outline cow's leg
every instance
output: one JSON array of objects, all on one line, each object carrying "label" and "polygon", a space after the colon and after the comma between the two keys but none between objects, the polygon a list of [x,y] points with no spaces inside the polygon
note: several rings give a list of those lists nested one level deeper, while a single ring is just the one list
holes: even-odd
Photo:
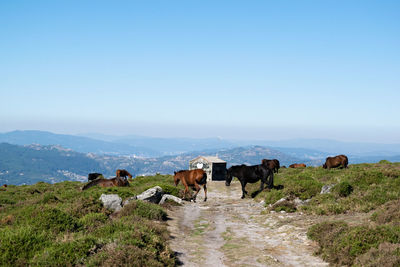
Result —
[{"label": "cow's leg", "polygon": [[260,183],[260,187],[259,192],[263,192],[262,191],[264,188],[264,183],[266,183],[266,179],[265,178],[261,178],[260,180],[261,182]]},{"label": "cow's leg", "polygon": [[273,171],[271,171],[268,177],[268,188],[272,189],[273,188],[273,184],[274,176]]},{"label": "cow's leg", "polygon": [[195,201],[196,203],[196,199],[198,192],[199,194],[200,189],[201,189],[199,185],[195,182],[195,185],[194,186],[196,191],[193,196],[192,198],[194,203]]},{"label": "cow's leg", "polygon": [[207,201],[207,187],[205,183],[203,186],[203,187],[205,195],[204,201]]},{"label": "cow's leg", "polygon": [[187,184],[184,180],[185,179],[182,179],[182,183],[184,186],[185,187],[184,192],[184,199],[188,200],[187,199],[187,195],[189,192],[189,188]]},{"label": "cow's leg", "polygon": [[245,198],[246,193],[247,195],[247,190],[246,192],[245,187],[247,183],[246,182],[241,180],[240,183],[241,181],[242,191],[242,198],[241,196],[242,199]]}]

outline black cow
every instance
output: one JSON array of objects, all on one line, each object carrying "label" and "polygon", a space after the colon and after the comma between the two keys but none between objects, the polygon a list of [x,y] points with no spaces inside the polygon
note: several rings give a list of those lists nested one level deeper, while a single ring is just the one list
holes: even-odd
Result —
[{"label": "black cow", "polygon": [[[259,165],[248,166],[244,165],[238,165],[230,167],[227,171],[226,182],[226,186],[230,186],[233,177],[237,177],[241,184],[242,188],[242,198],[244,198],[247,193],[245,187],[247,183],[254,183],[261,180],[260,189],[258,192],[261,192],[264,188],[264,184],[267,183],[268,188],[273,188],[273,170],[272,170],[261,164]],[[268,176],[269,178],[267,182]]]},{"label": "black cow", "polygon": [[89,173],[88,176],[88,181],[90,181],[94,180],[98,178],[104,178],[102,174],[100,173]]}]

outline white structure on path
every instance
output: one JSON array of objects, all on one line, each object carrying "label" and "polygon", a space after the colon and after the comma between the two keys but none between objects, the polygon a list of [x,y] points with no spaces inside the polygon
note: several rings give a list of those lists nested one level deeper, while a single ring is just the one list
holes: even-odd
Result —
[{"label": "white structure on path", "polygon": [[189,170],[198,169],[203,169],[207,174],[207,181],[216,180],[218,181],[225,180],[226,174],[226,161],[224,161],[214,156],[199,156],[189,161]]}]

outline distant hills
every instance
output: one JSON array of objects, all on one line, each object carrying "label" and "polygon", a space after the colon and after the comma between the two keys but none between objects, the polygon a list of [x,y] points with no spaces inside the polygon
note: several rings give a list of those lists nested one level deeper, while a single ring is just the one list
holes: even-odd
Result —
[{"label": "distant hills", "polygon": [[136,136],[128,136],[122,137],[93,134],[86,136],[56,134],[44,131],[13,131],[6,133],[0,133],[0,143],[3,142],[19,145],[39,144],[44,145],[59,145],[63,147],[71,149],[77,152],[113,155],[133,155],[139,157],[157,157],[184,153],[192,151],[203,150],[212,150],[232,147],[236,146],[231,142],[216,138],[195,139],[187,138],[160,138]]},{"label": "distant hills", "polygon": [[146,137],[133,135],[127,136],[116,136],[96,134],[74,135],[55,134],[50,132],[40,131],[15,131],[6,133],[0,133],[0,143],[3,142],[19,145],[27,145],[35,143],[42,145],[57,145],[71,149],[77,152],[103,154],[120,156],[125,155],[140,157],[149,157],[149,158],[180,154],[195,151],[208,151],[212,153],[222,149],[228,149],[238,147],[257,146],[269,147],[282,152],[298,157],[324,157],[328,155],[345,154],[358,157],[391,157],[400,155],[400,144],[384,144],[353,142],[343,142],[334,140],[320,139],[297,139],[277,141],[259,140],[227,140],[219,138],[206,138],[202,139],[190,138],[170,138]]},{"label": "distant hills", "polygon": [[0,184],[31,184],[40,181],[52,183],[65,180],[86,181],[88,173],[93,172],[98,172],[103,173],[106,177],[115,176],[116,169],[122,168],[126,169],[135,176],[140,175],[148,175],[158,173],[167,174],[171,174],[175,171],[182,169],[188,169],[189,161],[194,158],[200,155],[218,155],[221,159],[226,160],[228,165],[245,164],[251,165],[260,163],[262,158],[279,158],[282,164],[288,164],[291,162],[305,162],[310,165],[317,161],[304,160],[293,157],[281,152],[264,147],[257,146],[220,150],[216,153],[212,154],[208,152],[193,152],[172,156],[167,156],[156,158],[142,158],[126,156],[116,156],[93,154],[91,153],[85,154],[77,152],[57,146],[26,145],[26,146],[13,145],[6,143],[0,143]]},{"label": "distant hills", "polygon": [[49,146],[33,145],[23,146],[13,145],[6,143],[0,143],[0,184],[31,184],[40,181],[44,181],[52,183],[67,180],[73,180],[82,181],[86,180],[87,173],[97,170],[102,170],[102,164],[90,158],[87,155],[57,146]]},{"label": "distant hills", "polygon": [[57,145],[74,150],[74,151],[84,153],[91,153],[115,155],[134,155],[142,157],[155,157],[160,156],[163,154],[149,148],[115,142],[110,142],[81,136],[57,134],[43,131],[12,131],[14,132],[0,133],[0,143],[2,142],[19,145],[28,145],[32,144],[49,145]]},{"label": "distant hills", "polygon": [[100,172],[109,177],[115,175],[115,170],[119,168],[127,169],[134,175],[146,175],[158,173],[170,174],[177,170],[188,168],[188,161],[200,155],[208,155],[217,156],[227,162],[228,166],[239,164],[258,164],[264,158],[278,158],[282,165],[289,165],[293,163],[304,163],[310,166],[321,166],[327,156],[339,154],[345,154],[349,156],[349,163],[377,162],[383,159],[395,162],[400,160],[400,145],[388,145],[361,143],[350,143],[327,140],[300,140],[296,142],[291,140],[277,142],[259,141],[229,141],[216,138],[200,139],[157,138],[134,136],[122,137],[93,135],[85,136],[63,135],[39,131],[15,131],[0,134],[0,183],[19,184],[30,184],[38,181],[55,182],[66,180],[86,181],[87,174],[91,172]]}]

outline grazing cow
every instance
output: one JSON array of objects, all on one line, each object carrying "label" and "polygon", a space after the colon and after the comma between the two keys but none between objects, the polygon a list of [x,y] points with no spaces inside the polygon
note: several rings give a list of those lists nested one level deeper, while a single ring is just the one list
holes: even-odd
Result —
[{"label": "grazing cow", "polygon": [[98,178],[104,178],[102,174],[100,173],[89,173],[88,176],[88,181],[90,181],[94,180]]},{"label": "grazing cow", "polygon": [[127,176],[130,178],[132,178],[132,176],[129,172],[124,169],[118,169],[116,172],[116,177],[124,177],[126,180]]},{"label": "grazing cow", "polygon": [[2,188],[3,187],[7,187],[7,184],[3,184]]},{"label": "grazing cow", "polygon": [[262,165],[263,165],[268,168],[272,170],[274,171],[272,172],[278,173],[278,171],[280,167],[280,165],[279,160],[275,159],[270,160],[266,159],[264,159],[261,161]]},{"label": "grazing cow", "polygon": [[325,164],[323,164],[323,168],[326,169],[341,167],[342,168],[347,168],[348,166],[348,160],[347,156],[343,155],[337,155],[339,156],[331,157],[327,157],[326,160]]},{"label": "grazing cow", "polygon": [[305,168],[306,166],[306,165],[302,163],[300,164],[292,164],[288,167],[291,168]]}]

